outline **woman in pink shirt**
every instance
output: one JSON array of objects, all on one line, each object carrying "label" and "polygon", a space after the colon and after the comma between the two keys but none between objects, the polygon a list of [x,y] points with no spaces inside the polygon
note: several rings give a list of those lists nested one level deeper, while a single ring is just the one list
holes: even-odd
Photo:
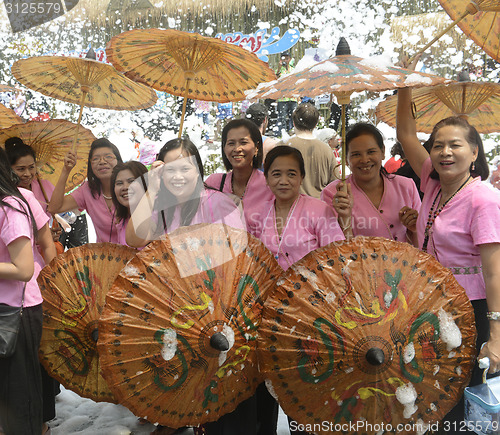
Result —
[{"label": "woman in pink shirt", "polygon": [[[489,357],[491,374],[500,370],[500,225],[500,196],[480,181],[488,177],[489,171],[480,137],[476,130],[464,120],[458,117],[446,118],[436,124],[429,139],[430,149],[429,154],[417,138],[415,121],[411,112],[411,90],[402,88],[398,92],[397,125],[397,136],[413,169],[421,179],[421,189],[424,193],[421,209],[417,224],[418,243],[420,248],[436,257],[442,264],[450,269],[457,280],[465,289],[474,309],[478,335],[477,344],[478,358]],[[462,401],[444,418],[451,423],[452,432],[463,433],[464,406]],[[481,372],[475,364],[470,385],[476,385],[482,382]]]},{"label": "woman in pink shirt", "polygon": [[[300,193],[300,186],[305,175],[305,169],[303,157],[298,149],[288,146],[278,146],[269,150],[264,163],[264,173],[267,183],[275,198],[262,203],[247,223],[251,233],[262,241],[275,257],[282,269],[286,270],[296,262],[313,250],[331,243],[341,241],[345,239],[344,235],[331,208],[320,200]],[[277,403],[262,391],[258,391],[258,400],[268,402],[267,408],[275,408],[277,417]],[[270,430],[275,429],[276,420]]]},{"label": "woman in pink shirt", "polygon": [[240,210],[233,200],[216,190],[207,187],[203,182],[203,165],[197,148],[188,138],[170,140],[164,145],[158,154],[158,160],[153,164],[154,168],[148,173],[147,190],[142,196],[139,191],[145,192],[141,180],[137,180],[131,187],[137,192],[130,204],[131,216],[126,229],[126,243],[133,247],[141,247],[165,234],[171,232],[180,227],[202,223],[223,223],[238,228],[244,228]]},{"label": "woman in pink shirt", "polygon": [[398,175],[389,175],[382,165],[385,149],[382,135],[376,127],[367,123],[359,123],[352,126],[346,134],[346,156],[351,174],[346,180],[344,192],[344,183],[338,180],[331,183],[321,192],[321,199],[334,208],[340,223],[346,235],[361,236],[382,237],[403,242],[408,241],[416,245],[415,228],[416,220],[421,202],[416,186],[412,180]]},{"label": "woman in pink shirt", "polygon": [[208,186],[226,193],[234,194],[242,200],[245,217],[247,221],[258,206],[264,201],[272,199],[272,194],[267,185],[263,174],[259,169],[262,164],[263,152],[262,137],[258,127],[252,121],[243,118],[232,120],[226,124],[222,132],[222,142],[221,149],[222,157],[227,173],[223,174],[212,174],[205,180]]},{"label": "woman in pink shirt", "polygon": [[50,201],[49,208],[49,213],[60,213],[78,208],[85,209],[92,220],[96,233],[96,242],[107,242],[118,243],[118,235],[116,224],[115,207],[112,200],[111,175],[113,169],[117,163],[123,163],[118,148],[106,138],[99,138],[92,143],[88,158],[87,179],[83,184],[70,194],[64,195],[66,182],[76,162],[77,155],[70,150],[65,157],[64,165]]},{"label": "woman in pink shirt", "polygon": [[[21,306],[21,301],[24,309],[15,350],[13,356],[6,358],[0,358],[0,425],[5,435],[10,435],[42,433],[42,385],[38,353],[42,327],[42,298],[38,287],[33,279],[35,268],[34,258],[38,253],[35,243],[37,232],[34,216],[27,201],[21,194],[13,181],[11,169],[7,164],[7,158],[4,150],[0,148],[0,303],[12,306]],[[48,219],[35,198],[30,196],[35,215]]]},{"label": "woman in pink shirt", "polygon": [[125,163],[118,163],[113,169],[111,178],[112,194],[112,198],[116,213],[116,220],[118,235],[118,243],[122,245],[126,245],[125,235],[126,231],[126,227],[130,218],[130,197],[134,189],[129,189],[133,182],[144,174],[148,172],[147,167],[143,164],[137,161],[130,161]]}]

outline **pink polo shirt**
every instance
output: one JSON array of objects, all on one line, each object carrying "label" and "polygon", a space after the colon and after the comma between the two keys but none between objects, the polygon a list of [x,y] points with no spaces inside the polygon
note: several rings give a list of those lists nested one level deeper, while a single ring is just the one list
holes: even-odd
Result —
[{"label": "pink polo shirt", "polygon": [[[26,237],[30,239],[34,258],[34,273],[32,278],[26,285],[24,305],[26,307],[38,305],[43,301],[36,279],[40,271],[44,265],[44,261],[36,247],[35,241],[30,220],[27,216],[20,212],[16,211],[4,206],[0,208],[0,262],[10,262],[11,260],[7,246],[20,237]],[[24,283],[12,280],[4,280],[0,279],[0,303],[5,303],[12,306],[19,306],[21,300]],[[49,219],[36,199],[30,191],[21,188],[20,191],[27,201],[32,211],[38,229],[42,228]],[[20,202],[17,198],[11,197],[7,197],[3,200],[19,210],[25,210],[29,213],[25,208],[25,204]]]},{"label": "pink polo shirt", "polygon": [[96,243],[103,242],[119,243],[117,229],[114,221],[115,211],[114,205],[109,209],[104,198],[101,193],[97,198],[93,197],[87,182],[87,180],[71,194],[80,209],[85,209],[91,218],[96,232]]},{"label": "pink polo shirt", "polygon": [[[244,194],[242,198],[245,219],[248,220],[254,212],[258,211],[261,205],[265,202],[274,198],[274,196],[267,185],[263,172],[256,169],[253,169]],[[219,190],[223,174],[219,173],[208,176],[206,183],[207,185],[215,189]],[[232,178],[233,172],[231,171],[227,173],[222,192],[232,194]]]},{"label": "pink polo shirt", "polygon": [[[204,189],[202,193],[199,206],[195,215],[194,215],[190,225],[194,225],[202,223],[222,223],[235,228],[245,229],[245,227],[240,210],[232,199],[218,191],[210,189]],[[167,230],[168,234],[180,227],[180,206],[174,212],[173,219]]]},{"label": "pink polo shirt", "polygon": [[[482,273],[479,245],[490,243],[500,243],[500,195],[481,182],[481,178],[477,177],[453,197],[436,218],[430,232],[427,251],[436,257],[439,262],[450,269],[461,286],[465,289],[470,300],[486,299],[485,285]],[[421,177],[421,189],[424,194],[421,210],[417,223],[417,232],[420,249],[423,244],[425,227],[432,204],[441,187],[439,180],[434,180],[429,176],[433,168],[430,158],[424,162]]]},{"label": "pink polo shirt", "polygon": [[[47,210],[48,206],[48,202],[46,200],[39,182],[35,179],[31,184],[31,191],[42,206],[43,209],[49,218],[51,217]],[[41,183],[49,201],[50,201],[54,188],[53,184],[50,181],[41,179]]]},{"label": "pink polo shirt", "polygon": [[[384,184],[384,192],[378,210],[361,188],[356,183],[352,174],[346,180],[350,184],[353,198],[352,221],[354,236],[383,237],[403,242],[407,241],[406,237],[407,229],[399,220],[399,211],[404,205],[419,211],[421,202],[416,186],[412,179],[396,175],[388,177],[382,176]],[[321,200],[332,207],[333,199],[337,190],[336,186],[341,180],[336,180],[328,185],[321,193]]]},{"label": "pink polo shirt", "polygon": [[301,194],[291,208],[280,239],[276,229],[276,221],[274,199],[265,202],[252,216],[248,224],[249,230],[255,237],[259,238],[275,257],[281,267],[285,270],[313,250],[331,243],[341,241],[345,239],[344,235],[331,208],[318,199]]}]

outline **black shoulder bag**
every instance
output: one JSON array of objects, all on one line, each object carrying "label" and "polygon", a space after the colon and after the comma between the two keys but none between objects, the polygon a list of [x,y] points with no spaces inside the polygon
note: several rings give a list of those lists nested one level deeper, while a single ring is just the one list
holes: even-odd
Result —
[{"label": "black shoulder bag", "polygon": [[13,307],[6,304],[0,303],[0,358],[7,358],[13,355],[16,347],[18,334],[19,332],[23,310],[26,283],[25,282],[22,294],[21,305],[20,307]]}]

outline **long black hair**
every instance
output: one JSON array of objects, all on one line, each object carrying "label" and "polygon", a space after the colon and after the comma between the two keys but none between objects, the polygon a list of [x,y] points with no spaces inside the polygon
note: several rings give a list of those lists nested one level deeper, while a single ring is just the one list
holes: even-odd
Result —
[{"label": "long black hair", "polygon": [[[7,155],[4,149],[0,147],[0,207],[7,207],[17,211],[29,218],[33,231],[34,237],[36,238],[38,234],[35,221],[30,207],[26,199],[22,195],[17,187],[18,179],[17,175],[12,170],[8,163]],[[19,210],[4,200],[7,196],[13,197],[17,200],[20,206]]]},{"label": "long black hair", "polygon": [[[385,153],[385,148],[384,139],[382,134],[378,128],[371,124],[362,122],[360,122],[351,126],[346,133],[345,146],[345,150],[346,158],[349,150],[349,145],[352,140],[360,136],[365,135],[371,135],[375,140],[382,153]],[[389,174],[382,164],[379,173],[387,178],[391,178]]]},{"label": "long black hair", "polygon": [[[198,149],[189,138],[184,137],[168,141],[160,150],[157,156],[157,160],[164,160],[166,154],[170,151],[175,150],[180,148],[187,156],[195,159],[200,176],[196,186],[190,198],[181,205],[180,218],[180,226],[186,226],[190,224],[198,209],[200,202],[200,196],[205,187],[203,180],[204,176],[204,170],[202,161]],[[161,221],[158,222],[157,231],[166,232],[168,228],[172,223],[177,204],[177,199],[166,187],[162,181],[160,184],[160,189],[155,203],[156,205],[155,209],[161,208]],[[159,206],[160,203],[167,204],[166,213],[163,207]]]},{"label": "long black hair", "polygon": [[[459,127],[465,130],[465,138],[469,145],[474,148],[477,147],[478,153],[476,160],[469,166],[470,174],[474,177],[480,176],[482,180],[486,180],[489,176],[489,167],[485,155],[482,140],[476,128],[469,124],[467,120],[457,116],[453,116],[440,120],[434,127],[431,135],[428,140],[429,144],[429,151],[433,147],[436,135],[439,129],[446,126],[450,126]],[[434,168],[431,172],[430,177],[434,179],[440,179],[438,174]]]},{"label": "long black hair", "polygon": [[119,171],[129,170],[133,175],[136,179],[144,174],[148,172],[147,167],[140,162],[136,161],[129,161],[125,163],[118,163],[113,169],[111,177],[111,190],[112,200],[115,207],[115,215],[117,219],[117,222],[123,221],[130,217],[130,212],[129,208],[121,204],[118,200],[114,188]]},{"label": "long black hair", "polygon": [[99,138],[92,142],[88,157],[87,170],[87,175],[88,185],[90,189],[92,196],[95,198],[99,197],[102,191],[102,186],[100,181],[93,172],[91,162],[93,155],[94,151],[100,148],[110,148],[115,156],[118,163],[123,163],[120,153],[117,147],[106,138]]}]

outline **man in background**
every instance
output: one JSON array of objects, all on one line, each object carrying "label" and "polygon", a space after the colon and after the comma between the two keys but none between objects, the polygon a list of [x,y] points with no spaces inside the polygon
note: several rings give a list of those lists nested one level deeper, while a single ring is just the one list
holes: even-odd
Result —
[{"label": "man in background", "polygon": [[274,147],[275,147],[278,141],[271,137],[265,135],[268,126],[269,118],[269,112],[267,108],[264,104],[258,103],[254,103],[248,107],[247,111],[245,116],[250,120],[257,125],[262,135],[263,143],[263,159],[264,161],[268,151]]},{"label": "man in background", "polygon": [[315,106],[309,103],[301,103],[294,111],[292,116],[295,134],[286,141],[282,141],[277,145],[289,145],[298,149],[302,154],[305,164],[305,170],[306,174],[301,186],[301,192],[313,197],[320,198],[320,194],[324,187],[336,179],[335,170],[337,163],[331,148],[325,143],[319,140],[314,136],[313,131],[317,124],[319,119],[319,111]]}]

